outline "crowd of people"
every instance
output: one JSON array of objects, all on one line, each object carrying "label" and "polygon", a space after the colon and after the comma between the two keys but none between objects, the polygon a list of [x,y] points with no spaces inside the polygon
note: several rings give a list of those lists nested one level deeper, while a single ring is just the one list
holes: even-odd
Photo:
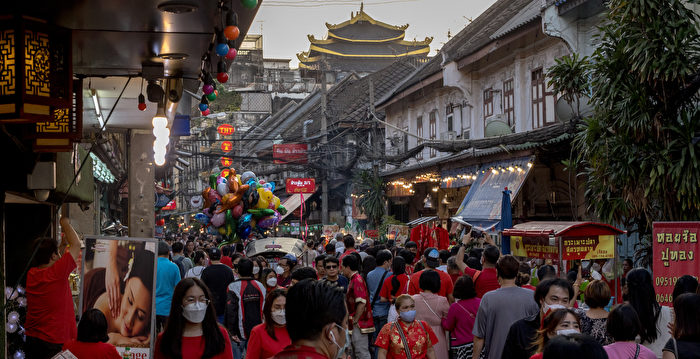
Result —
[{"label": "crowd of people", "polygon": [[[308,240],[301,255],[288,254],[278,259],[246,256],[241,245],[218,247],[214,241],[183,237],[159,242],[157,250],[155,358],[315,359],[457,359],[502,358],[679,359],[700,358],[700,292],[697,279],[686,275],[677,280],[672,308],[657,303],[651,272],[626,261],[622,299],[614,300],[615,285],[600,275],[602,265],[584,269],[581,264],[560,275],[552,264],[535,261],[523,262],[511,255],[503,255],[488,237],[477,239],[468,234],[449,251],[430,247],[418,253],[416,243],[373,243],[370,239],[358,244],[350,234],[317,243]],[[84,313],[77,328],[68,316],[68,302],[64,300],[68,274],[74,269],[80,243],[66,218],[61,221],[68,247],[64,251],[51,241],[42,241],[27,279],[28,314],[26,328],[29,358],[49,358],[62,349],[69,349],[79,358],[120,358],[113,346],[106,343],[108,324],[103,311],[92,308]]]}]

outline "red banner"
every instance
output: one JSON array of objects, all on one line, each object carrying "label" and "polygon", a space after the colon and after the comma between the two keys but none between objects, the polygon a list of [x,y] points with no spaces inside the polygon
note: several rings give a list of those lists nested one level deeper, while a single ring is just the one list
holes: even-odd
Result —
[{"label": "red banner", "polygon": [[377,239],[379,236],[379,231],[377,230],[365,230],[364,233],[366,238]]},{"label": "red banner", "polygon": [[235,130],[233,126],[229,124],[223,124],[217,127],[217,132],[223,136],[229,136],[233,134]]},{"label": "red banner", "polygon": [[275,164],[295,163],[296,164],[308,164],[307,156],[308,146],[307,144],[280,144],[278,145],[273,145],[273,159]]},{"label": "red banner", "polygon": [[233,149],[233,143],[230,141],[223,141],[221,144],[221,150],[226,153],[227,153]]},{"label": "red banner", "polygon": [[221,160],[221,165],[224,167],[230,167],[233,163],[233,159],[226,157],[222,157]]},{"label": "red banner", "polygon": [[700,222],[654,222],[653,227],[652,243],[653,251],[653,264],[654,282],[657,300],[662,305],[672,306],[673,300],[672,293],[679,276],[688,274],[698,278],[700,274],[700,266],[695,260],[700,253],[700,246],[698,242],[698,235],[700,231]]},{"label": "red banner", "polygon": [[290,194],[301,193],[311,193],[315,192],[315,179],[311,178],[287,178],[286,181],[286,192]]}]

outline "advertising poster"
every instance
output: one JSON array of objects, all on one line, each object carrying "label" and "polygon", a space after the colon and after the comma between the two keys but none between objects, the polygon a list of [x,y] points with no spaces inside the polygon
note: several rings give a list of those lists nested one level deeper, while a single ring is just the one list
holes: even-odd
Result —
[{"label": "advertising poster", "polygon": [[653,227],[652,243],[653,251],[653,276],[657,300],[661,305],[672,306],[673,300],[672,292],[679,277],[687,274],[696,277],[700,277],[700,267],[696,258],[700,253],[700,246],[697,241],[700,233],[700,222],[654,222]]},{"label": "advertising poster", "polygon": [[557,245],[550,245],[549,238],[545,236],[539,237],[532,237],[510,236],[511,246],[511,254],[515,256],[532,258],[553,259],[558,259],[559,255],[559,251]]},{"label": "advertising poster", "polygon": [[315,186],[315,178],[287,178],[285,185],[286,191],[288,194],[305,193],[314,193],[316,189]]},{"label": "advertising poster", "polygon": [[273,160],[274,164],[283,164],[288,163],[303,164],[307,164],[308,162],[307,156],[308,146],[307,144],[274,144],[273,147]]},{"label": "advertising poster", "polygon": [[145,359],[151,358],[155,340],[155,306],[156,248],[157,242],[152,239],[121,237],[86,237],[81,276],[80,305],[80,313],[93,308],[100,310],[107,318],[109,343],[115,345],[120,354],[129,346],[132,358]]},{"label": "advertising poster", "polygon": [[409,230],[409,226],[403,225],[389,225],[387,228],[387,238],[392,239],[397,243],[404,243],[408,240],[410,231]]},{"label": "advertising poster", "polygon": [[335,234],[339,232],[340,230],[339,226],[336,224],[332,225],[323,225],[323,234],[321,234],[329,240],[329,241],[334,238]]},{"label": "advertising poster", "polygon": [[565,260],[570,260],[583,259],[587,260],[596,259],[605,259],[614,257],[615,236],[611,235],[602,235],[595,237],[566,237],[562,238],[563,242],[562,246],[563,250],[562,258]]}]

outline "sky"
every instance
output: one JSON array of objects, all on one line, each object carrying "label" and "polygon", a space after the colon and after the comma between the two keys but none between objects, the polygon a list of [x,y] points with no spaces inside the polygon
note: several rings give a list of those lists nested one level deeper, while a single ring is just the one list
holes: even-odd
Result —
[{"label": "sky", "polygon": [[[265,58],[276,58],[291,59],[290,66],[295,69],[298,65],[297,53],[308,50],[309,46],[307,35],[312,34],[318,39],[325,38],[327,30],[325,23],[337,24],[349,20],[351,12],[359,11],[361,0],[263,0],[254,22],[248,32],[250,34],[263,34],[263,52]],[[431,57],[448,39],[448,30],[453,36],[469,23],[469,19],[475,18],[493,4],[496,0],[364,0],[364,11],[376,20],[393,25],[410,25],[406,31],[406,40],[423,40],[427,37],[434,37],[431,46]]]}]

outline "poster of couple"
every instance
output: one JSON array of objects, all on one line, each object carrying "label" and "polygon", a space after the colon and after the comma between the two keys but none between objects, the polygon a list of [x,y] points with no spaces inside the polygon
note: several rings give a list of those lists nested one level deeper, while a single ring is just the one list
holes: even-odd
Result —
[{"label": "poster of couple", "polygon": [[80,305],[80,314],[93,308],[99,309],[107,318],[109,343],[115,345],[121,354],[128,347],[133,358],[150,359],[154,343],[155,313],[155,290],[157,242],[153,239],[147,239],[123,237],[88,237],[85,241],[81,276]]}]

